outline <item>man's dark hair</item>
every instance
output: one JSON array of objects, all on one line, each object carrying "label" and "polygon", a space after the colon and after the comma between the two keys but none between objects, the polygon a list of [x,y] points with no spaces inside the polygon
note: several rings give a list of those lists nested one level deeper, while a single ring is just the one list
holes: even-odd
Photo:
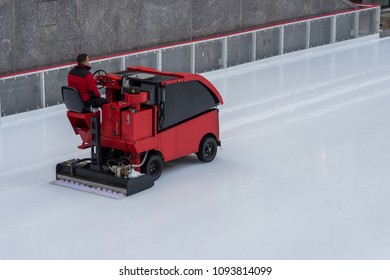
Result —
[{"label": "man's dark hair", "polygon": [[85,53],[81,53],[83,54],[79,54],[77,57],[77,63],[80,64],[84,64],[86,62],[88,55]]}]

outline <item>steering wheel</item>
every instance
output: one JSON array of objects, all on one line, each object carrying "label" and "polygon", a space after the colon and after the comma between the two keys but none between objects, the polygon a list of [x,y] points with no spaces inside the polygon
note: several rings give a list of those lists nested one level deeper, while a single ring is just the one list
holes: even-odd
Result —
[{"label": "steering wheel", "polygon": [[106,71],[104,70],[98,70],[93,73],[93,74],[97,88],[100,89],[101,89],[106,86],[109,81],[109,79]]}]

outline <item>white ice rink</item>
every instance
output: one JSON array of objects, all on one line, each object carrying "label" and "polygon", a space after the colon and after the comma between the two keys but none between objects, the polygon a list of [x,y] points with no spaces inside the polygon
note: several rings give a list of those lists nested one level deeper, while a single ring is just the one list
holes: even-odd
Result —
[{"label": "white ice rink", "polygon": [[375,39],[370,41],[323,47],[290,54],[231,69],[227,72],[205,74],[220,91],[226,103],[220,107],[222,147],[213,163],[201,164],[194,155],[166,164],[162,176],[150,190],[118,200],[51,185],[50,181],[54,180],[56,163],[71,158],[88,156],[88,152],[76,149],[81,139],[74,135],[62,105],[38,111],[2,118],[0,126],[0,259],[390,259],[390,39]]}]

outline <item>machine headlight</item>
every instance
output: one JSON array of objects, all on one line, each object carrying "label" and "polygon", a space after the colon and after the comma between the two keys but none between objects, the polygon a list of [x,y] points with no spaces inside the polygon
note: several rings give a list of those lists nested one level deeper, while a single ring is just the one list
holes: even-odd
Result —
[{"label": "machine headlight", "polygon": [[125,78],[123,80],[122,86],[125,87],[129,87],[129,80]]}]

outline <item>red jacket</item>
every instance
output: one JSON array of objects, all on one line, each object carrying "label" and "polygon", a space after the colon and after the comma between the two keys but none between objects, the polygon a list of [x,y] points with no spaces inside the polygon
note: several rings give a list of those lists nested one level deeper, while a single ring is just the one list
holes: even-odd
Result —
[{"label": "red jacket", "polygon": [[92,97],[101,97],[100,93],[97,88],[95,82],[94,78],[91,72],[88,71],[92,68],[90,66],[79,64],[74,67],[68,74],[68,87],[72,87],[77,89],[81,97],[84,102],[88,101]]}]

